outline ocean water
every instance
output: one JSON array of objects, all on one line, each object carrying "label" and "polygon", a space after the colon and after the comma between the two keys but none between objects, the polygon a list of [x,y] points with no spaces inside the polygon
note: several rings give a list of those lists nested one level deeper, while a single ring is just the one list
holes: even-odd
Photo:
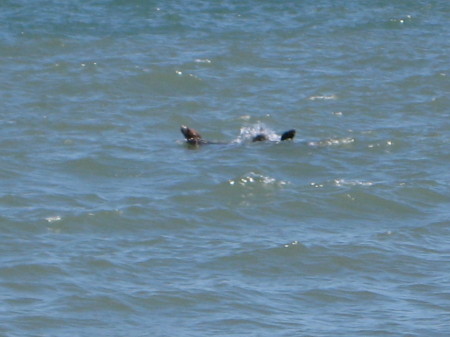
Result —
[{"label": "ocean water", "polygon": [[[448,336],[450,329],[450,78],[450,2],[442,0],[418,1],[283,1],[263,0],[235,1],[53,0],[2,0],[0,7],[0,336]],[[194,127],[207,139],[225,144],[190,147],[184,143],[179,125]],[[277,142],[280,133],[293,127],[298,131],[294,141]],[[253,144],[249,139],[263,129],[272,141]]]}]

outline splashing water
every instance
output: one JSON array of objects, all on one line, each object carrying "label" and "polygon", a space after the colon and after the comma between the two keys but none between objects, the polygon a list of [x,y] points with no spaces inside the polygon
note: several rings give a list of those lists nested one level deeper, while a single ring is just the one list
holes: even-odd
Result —
[{"label": "splashing water", "polygon": [[240,129],[240,133],[238,137],[234,140],[233,139],[233,143],[242,143],[252,141],[254,137],[260,134],[264,134],[267,138],[268,140],[272,141],[276,141],[280,140],[280,135],[277,134],[272,130],[266,127],[263,123],[259,122],[255,124],[255,125],[243,127]]}]

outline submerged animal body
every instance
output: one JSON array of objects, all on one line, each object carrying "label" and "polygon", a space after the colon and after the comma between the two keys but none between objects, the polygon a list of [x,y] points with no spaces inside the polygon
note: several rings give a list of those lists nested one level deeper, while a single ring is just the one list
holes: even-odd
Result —
[{"label": "submerged animal body", "polygon": [[[198,131],[183,125],[180,129],[185,138],[187,143],[191,145],[195,145],[214,144],[213,142],[210,142],[203,139]],[[291,140],[295,137],[296,131],[294,128],[283,133],[280,138],[280,141]],[[260,133],[255,136],[251,138],[253,142],[266,141],[269,139],[267,135],[263,133]]]}]

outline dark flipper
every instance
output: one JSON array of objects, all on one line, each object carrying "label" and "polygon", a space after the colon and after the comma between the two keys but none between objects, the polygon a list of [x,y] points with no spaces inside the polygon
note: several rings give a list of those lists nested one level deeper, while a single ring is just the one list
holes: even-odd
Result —
[{"label": "dark flipper", "polygon": [[291,140],[295,137],[296,131],[295,129],[290,129],[292,130],[289,130],[283,133],[281,137],[281,141],[287,140]]}]

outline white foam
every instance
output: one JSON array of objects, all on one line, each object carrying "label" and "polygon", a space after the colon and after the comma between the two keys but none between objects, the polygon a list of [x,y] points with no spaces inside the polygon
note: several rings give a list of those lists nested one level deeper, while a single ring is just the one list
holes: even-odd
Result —
[{"label": "white foam", "polygon": [[280,181],[272,177],[262,175],[254,172],[251,172],[237,179],[228,181],[230,185],[239,185],[244,186],[257,185],[257,184],[265,186],[281,186],[286,185],[289,183],[288,182],[280,180]]},{"label": "white foam", "polygon": [[209,59],[195,59],[195,62],[198,63],[203,63],[210,64],[211,62],[211,60]]},{"label": "white foam", "polygon": [[332,146],[350,144],[356,141],[355,140],[355,139],[350,137],[347,137],[343,138],[333,138],[324,140],[308,142],[308,145],[313,146]]},{"label": "white foam", "polygon": [[368,181],[351,180],[339,179],[335,179],[334,182],[335,186],[341,187],[342,186],[371,186],[375,183]]},{"label": "white foam", "polygon": [[62,219],[61,216],[53,216],[45,218],[46,221],[50,223],[54,222],[59,221]]},{"label": "white foam", "polygon": [[309,97],[309,100],[313,101],[318,100],[334,100],[338,97],[337,96],[333,94],[334,95],[317,95]]}]

